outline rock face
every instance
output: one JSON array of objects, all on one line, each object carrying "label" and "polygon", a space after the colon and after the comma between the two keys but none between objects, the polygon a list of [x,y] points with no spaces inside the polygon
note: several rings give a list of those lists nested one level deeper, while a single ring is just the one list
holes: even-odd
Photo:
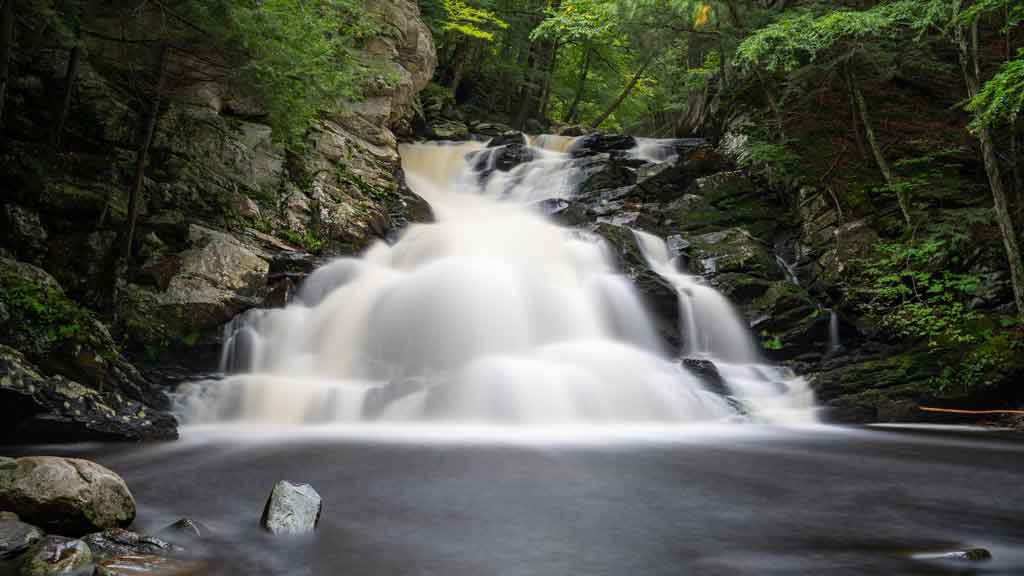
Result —
[{"label": "rock face", "polygon": [[93,559],[90,549],[83,541],[59,536],[47,536],[30,551],[23,563],[21,571],[22,576],[47,576],[61,574],[80,574],[89,567]]},{"label": "rock face", "polygon": [[53,533],[76,536],[100,530],[125,526],[131,523],[135,516],[135,502],[124,481],[113,472],[97,464],[85,460],[50,457],[26,457],[0,466],[0,508],[14,511],[24,520]]},{"label": "rock face", "polygon": [[[9,101],[18,101],[0,160],[0,281],[0,358],[0,431],[4,442],[174,438],[174,420],[162,412],[168,402],[149,379],[217,368],[220,326],[245,309],[284,303],[302,277],[300,272],[274,273],[273,265],[295,254],[356,254],[377,240],[391,240],[405,224],[431,219],[430,207],[403,184],[394,130],[408,132],[414,100],[432,77],[437,61],[431,33],[421,19],[415,0],[383,0],[364,3],[377,32],[364,40],[355,56],[381,75],[365,81],[358,101],[337,101],[324,110],[301,150],[285,152],[279,146],[254,91],[229,79],[169,76],[144,179],[134,244],[125,275],[114,285],[113,263],[127,219],[127,200],[139,114],[137,97],[124,89],[123,78],[136,72],[132,58],[82,59],[64,143],[74,154],[54,153],[39,137],[52,125],[53,79],[64,75],[67,54],[44,28],[32,54],[19,42],[11,55],[20,81],[9,87]],[[93,310],[73,326],[28,324],[17,313],[37,308],[38,294],[73,305],[67,311]],[[84,54],[104,54],[109,46],[100,37],[85,38]],[[170,55],[169,70],[194,69],[175,54]],[[48,342],[53,335],[75,335],[74,342]],[[146,364],[146,378],[135,367]]]},{"label": "rock face", "polygon": [[265,506],[261,519],[261,526],[266,530],[276,535],[284,534],[289,535],[296,535],[308,533],[315,530],[319,522],[322,509],[322,501],[318,493],[309,484],[295,484],[285,481],[280,481],[274,487]]},{"label": "rock face", "polygon": [[61,376],[43,376],[43,372],[16,350],[0,344],[0,436],[3,442],[17,443],[34,442],[59,442],[93,440],[113,440],[128,441],[173,439],[177,437],[176,420],[170,414],[124,397],[115,392],[104,393]]},{"label": "rock face", "polygon": [[45,536],[43,532],[34,526],[15,519],[0,519],[0,560],[14,558],[26,551]]}]

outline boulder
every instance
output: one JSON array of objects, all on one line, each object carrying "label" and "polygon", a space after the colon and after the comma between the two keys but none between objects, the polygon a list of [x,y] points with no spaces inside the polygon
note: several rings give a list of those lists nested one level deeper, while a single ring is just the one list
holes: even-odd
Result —
[{"label": "boulder", "polygon": [[472,152],[466,156],[466,161],[472,165],[474,170],[480,174],[482,178],[486,178],[494,171],[508,172],[521,164],[532,161],[536,158],[536,152],[524,144],[517,144],[514,143]]},{"label": "boulder", "polygon": [[469,128],[462,122],[454,120],[439,119],[427,125],[425,134],[429,139],[445,141],[461,141],[468,140],[470,136]]},{"label": "boulder", "polygon": [[682,251],[687,258],[691,272],[709,277],[723,273],[742,273],[771,280],[782,279],[784,274],[775,259],[761,242],[742,228],[730,228],[725,230],[688,237],[689,246]]},{"label": "boulder", "polygon": [[26,551],[46,535],[36,527],[18,520],[16,516],[12,518],[0,518],[0,560],[14,558]]},{"label": "boulder", "polygon": [[137,576],[141,574],[148,576],[201,576],[209,573],[205,564],[199,561],[182,559],[155,555],[139,555],[133,554],[100,560],[96,565],[95,576]]},{"label": "boulder", "polygon": [[569,153],[576,157],[588,156],[615,151],[626,151],[636,147],[636,140],[632,136],[617,134],[591,134],[577,138],[569,149]]},{"label": "boulder", "polygon": [[185,551],[181,547],[156,537],[143,535],[121,528],[113,528],[104,531],[87,535],[82,539],[89,547],[96,560],[127,555],[167,555],[179,553]]},{"label": "boulder", "polygon": [[108,469],[87,460],[52,457],[25,457],[0,466],[0,507],[13,511],[26,521],[54,533],[76,536],[104,529],[127,526],[134,520],[136,509],[134,500],[123,479]]},{"label": "boulder", "polygon": [[23,562],[21,570],[22,576],[47,576],[61,574],[79,574],[85,572],[92,563],[93,558],[89,547],[81,540],[52,535],[46,537],[34,546],[29,552]]},{"label": "boulder", "polygon": [[284,534],[289,535],[305,534],[315,530],[319,522],[322,509],[322,500],[318,493],[308,484],[296,484],[286,481],[279,481],[274,487],[266,503],[261,519],[261,526],[266,530],[276,535]]},{"label": "boulder", "polygon": [[198,521],[188,518],[182,518],[158,531],[158,535],[170,541],[182,544],[204,538],[212,533],[209,527]]},{"label": "boulder", "polygon": [[508,131],[493,136],[490,140],[487,145],[490,148],[508,145],[518,145],[527,146],[527,138],[522,132],[516,131]]}]

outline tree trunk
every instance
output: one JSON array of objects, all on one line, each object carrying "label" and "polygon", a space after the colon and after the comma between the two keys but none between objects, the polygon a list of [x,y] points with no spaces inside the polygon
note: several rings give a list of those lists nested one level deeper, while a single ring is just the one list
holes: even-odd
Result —
[{"label": "tree trunk", "polygon": [[905,186],[898,186],[890,167],[879,144],[871,122],[867,105],[859,84],[852,71],[847,68],[847,76],[849,87],[857,107],[869,147],[887,185],[895,189],[899,206],[908,229],[912,228],[913,224],[909,204],[909,193]]},{"label": "tree trunk", "polygon": [[653,51],[645,60],[641,66],[634,75],[629,83],[620,94],[616,100],[591,124],[591,128],[596,130],[600,125],[609,118],[625,100],[632,91],[647,68],[654,58]]},{"label": "tree trunk", "polygon": [[9,82],[9,72],[10,56],[12,49],[14,17],[14,4],[15,0],[5,0],[0,15],[0,126],[3,125],[7,89]]},{"label": "tree trunk", "polygon": [[577,115],[578,107],[585,89],[585,86],[589,75],[591,62],[592,58],[591,49],[588,45],[585,49],[584,57],[573,100],[565,115],[563,117],[563,121],[567,123],[572,123]]},{"label": "tree trunk", "polygon": [[164,42],[160,48],[155,85],[151,104],[144,117],[137,154],[133,182],[129,197],[127,228],[122,253],[123,264],[127,264],[131,259],[134,231],[138,213],[139,200],[142,193],[147,156],[153,139],[159,111],[165,75],[165,70],[167,55],[167,46]]},{"label": "tree trunk", "polygon": [[54,124],[51,139],[52,144],[55,150],[59,149],[61,139],[66,121],[70,108],[74,86],[78,72],[81,53],[81,47],[77,43],[70,51],[62,92],[57,118]]},{"label": "tree trunk", "polygon": [[[1024,270],[1013,220],[1009,208],[998,159],[990,130],[983,126],[977,134],[981,147],[982,155],[993,198],[994,208],[1007,257],[1018,316],[1024,317]],[[977,49],[977,18],[971,22],[971,40],[967,38],[962,24],[958,22],[955,26],[954,32],[962,71],[969,99],[975,97],[978,92],[980,84],[980,67]],[[958,1],[954,18],[958,20],[960,4]]]}]

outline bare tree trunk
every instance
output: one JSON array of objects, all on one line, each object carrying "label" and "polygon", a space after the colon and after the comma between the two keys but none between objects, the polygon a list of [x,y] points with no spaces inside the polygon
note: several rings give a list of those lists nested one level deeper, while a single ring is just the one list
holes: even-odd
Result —
[{"label": "bare tree trunk", "polygon": [[578,111],[578,107],[582,97],[589,74],[592,57],[591,49],[588,44],[585,50],[582,68],[579,75],[577,85],[572,103],[563,118],[563,122],[572,123],[577,115]]},{"label": "bare tree trunk", "polygon": [[57,118],[55,122],[51,136],[51,141],[55,150],[59,149],[60,143],[67,117],[69,113],[72,98],[73,90],[78,72],[81,53],[81,47],[77,43],[70,51],[62,92]]},{"label": "bare tree trunk", "polygon": [[909,192],[904,186],[898,186],[890,167],[879,144],[871,122],[867,105],[859,84],[852,71],[847,68],[847,77],[852,95],[855,101],[870,149],[887,185],[895,189],[899,206],[908,229],[912,228],[913,224],[909,204]]},{"label": "bare tree trunk", "polygon": [[165,42],[160,48],[156,79],[151,105],[145,116],[136,159],[133,183],[129,197],[127,229],[122,254],[123,263],[127,264],[131,259],[134,231],[138,214],[138,208],[144,182],[145,169],[148,153],[154,136],[160,105],[164,81],[167,55],[167,46]]},{"label": "bare tree trunk", "polygon": [[645,60],[641,66],[634,75],[629,83],[623,90],[618,97],[596,120],[591,123],[591,128],[596,130],[605,121],[609,118],[625,100],[632,91],[654,58],[653,51]]},{"label": "bare tree trunk", "polygon": [[5,0],[0,15],[0,127],[3,123],[7,89],[9,82],[9,73],[10,55],[12,50],[14,17],[14,4],[15,0]]},{"label": "bare tree trunk", "polygon": [[[988,127],[983,126],[978,132],[985,169],[990,185],[996,217],[1002,237],[1008,261],[1018,316],[1024,317],[1024,270],[1015,229],[1002,179],[1001,172],[991,133]],[[977,40],[977,18],[971,22],[971,39],[967,38],[962,24],[956,23],[954,32],[962,71],[969,98],[974,98],[979,91],[980,83],[980,69]],[[959,17],[960,4],[958,1],[955,18]]]}]

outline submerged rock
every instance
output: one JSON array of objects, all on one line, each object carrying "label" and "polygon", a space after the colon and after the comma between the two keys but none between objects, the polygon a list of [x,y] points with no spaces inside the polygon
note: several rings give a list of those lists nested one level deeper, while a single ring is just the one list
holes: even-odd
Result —
[{"label": "submerged rock", "polygon": [[202,562],[152,555],[126,555],[118,557],[105,559],[97,563],[95,576],[134,576],[142,574],[148,576],[197,576],[209,573]]},{"label": "submerged rock", "polygon": [[84,572],[93,561],[92,553],[87,545],[81,540],[57,536],[47,536],[30,550],[22,566],[21,572],[22,576],[44,576],[60,574],[76,574]]},{"label": "submerged rock", "polygon": [[106,468],[87,460],[52,457],[26,457],[0,466],[0,507],[15,511],[24,520],[52,532],[75,536],[104,529],[126,526],[134,520],[136,509],[134,500],[125,483],[118,475]]},{"label": "submerged rock", "polygon": [[722,396],[727,396],[731,394],[727,384],[720,374],[717,368],[713,362],[709,360],[696,358],[685,358],[680,361],[684,368],[698,378],[705,387],[708,390]]},{"label": "submerged rock", "polygon": [[182,518],[160,530],[158,534],[168,540],[177,543],[183,543],[200,539],[207,537],[212,532],[209,527],[198,521],[188,518]]},{"label": "submerged rock", "polygon": [[261,527],[274,534],[288,534],[292,535],[309,533],[315,530],[319,522],[322,509],[322,501],[320,495],[308,484],[296,484],[286,481],[279,481],[274,487],[266,503],[261,519]]},{"label": "submerged rock", "polygon": [[0,559],[14,558],[30,548],[46,535],[36,527],[18,520],[15,514],[14,519],[0,516]]},{"label": "submerged rock", "polygon": [[82,538],[91,550],[95,558],[99,559],[130,555],[164,555],[184,552],[183,548],[171,543],[155,537],[142,535],[122,528],[112,528],[99,533],[90,534]]}]

